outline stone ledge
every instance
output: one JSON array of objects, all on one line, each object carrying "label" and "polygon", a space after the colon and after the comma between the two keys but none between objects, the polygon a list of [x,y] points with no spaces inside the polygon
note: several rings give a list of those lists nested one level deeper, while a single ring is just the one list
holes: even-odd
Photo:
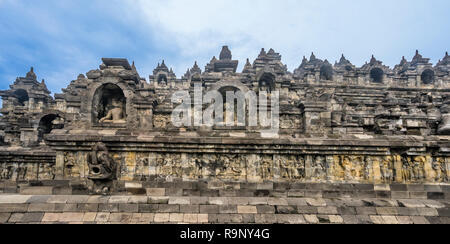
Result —
[{"label": "stone ledge", "polygon": [[283,197],[279,198],[255,197],[189,197],[117,196],[90,196],[86,195],[74,196],[10,195],[0,194],[0,223],[15,223],[19,224],[30,223],[122,223],[130,224],[135,223],[205,223],[290,224],[411,224],[415,223],[434,224],[450,224],[450,200],[436,200],[404,199],[396,200],[369,198],[361,199],[335,198],[295,198]]}]

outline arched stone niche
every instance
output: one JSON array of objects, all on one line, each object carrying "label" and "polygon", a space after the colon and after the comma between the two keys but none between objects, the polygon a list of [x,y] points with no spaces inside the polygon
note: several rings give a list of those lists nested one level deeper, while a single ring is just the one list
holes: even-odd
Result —
[{"label": "arched stone niche", "polygon": [[370,80],[374,83],[379,83],[379,84],[383,83],[384,77],[384,71],[380,68],[372,68],[370,72]]},{"label": "arched stone niche", "polygon": [[423,84],[428,85],[434,83],[435,78],[435,74],[433,70],[429,69],[427,69],[423,71],[421,75],[421,80]]},{"label": "arched stone niche", "polygon": [[157,83],[160,84],[166,84],[168,83],[168,79],[166,74],[159,74],[157,78]]},{"label": "arched stone niche", "polygon": [[270,73],[263,73],[259,79],[258,80],[259,89],[267,92],[270,93],[274,90],[275,90],[275,85],[276,79],[275,75],[274,75]]},{"label": "arched stone niche", "polygon": [[93,96],[92,103],[92,120],[94,124],[126,124],[127,114],[127,100],[124,93],[123,89],[116,84],[110,83],[106,83],[97,88]]},{"label": "arched stone niche", "polygon": [[[234,126],[243,126],[247,125],[249,104],[248,97],[246,97],[250,91],[247,86],[238,81],[229,80],[225,80],[214,84],[208,91],[217,91],[221,95],[223,104],[223,125],[230,124],[230,122]],[[230,93],[237,96],[237,92],[241,92],[244,96],[244,101],[241,101],[240,102],[236,96],[233,101],[233,104],[229,104],[227,100],[227,92],[232,92]],[[242,105],[244,106],[240,108],[244,111],[245,118],[239,119],[238,116],[238,107]],[[227,109],[233,109],[234,113],[233,115],[227,113]],[[239,103],[244,102],[244,104]]]},{"label": "arched stone niche", "polygon": [[62,117],[58,114],[48,114],[44,116],[39,120],[38,129],[38,142],[42,142],[46,134],[50,134],[54,129],[62,129],[64,126],[64,118]]},{"label": "arched stone niche", "polygon": [[29,96],[27,91],[23,89],[18,89],[13,93],[15,98],[16,98],[18,103],[22,106],[25,106],[25,103],[29,101]]},{"label": "arched stone niche", "polygon": [[324,64],[326,65],[322,65],[320,69],[320,79],[323,80],[332,81],[333,79],[333,67],[330,65],[328,65]]}]

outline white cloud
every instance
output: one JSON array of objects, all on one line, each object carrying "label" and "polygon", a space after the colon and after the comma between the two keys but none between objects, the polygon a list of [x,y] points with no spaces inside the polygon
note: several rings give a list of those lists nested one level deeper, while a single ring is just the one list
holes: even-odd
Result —
[{"label": "white cloud", "polygon": [[[425,19],[434,19],[427,12],[431,6],[425,1],[418,0],[412,1],[400,0],[392,2],[386,0],[378,1],[322,0],[318,1],[296,0],[275,1],[271,0],[187,0],[127,0],[133,12],[142,18],[144,23],[153,30],[161,42],[178,46],[181,60],[194,59],[199,57],[203,64],[210,59],[212,54],[217,55],[222,45],[230,45],[234,56],[243,63],[247,57],[254,59],[261,47],[273,48],[283,55],[283,60],[291,70],[300,64],[302,55],[308,55],[313,51],[319,56],[332,62],[338,59],[343,51],[353,63],[360,65],[369,59],[372,53],[392,66],[404,55],[413,54],[412,49],[426,47],[417,37],[417,28],[422,27],[410,21],[417,21],[417,16],[422,16],[424,27],[428,24]],[[406,50],[404,42],[416,46]]]},{"label": "white cloud", "polygon": [[[261,48],[273,48],[283,55],[283,60],[291,71],[299,65],[303,55],[309,56],[312,50],[320,58],[332,61],[339,59],[341,53],[358,66],[369,60],[371,54],[391,66],[399,62],[403,55],[410,59],[416,49],[423,50],[422,54],[434,61],[442,57],[450,41],[450,34],[443,31],[450,19],[446,11],[450,6],[449,0],[436,0],[431,5],[427,0],[368,1],[340,0],[188,0],[136,0],[82,1],[56,0],[39,2],[33,1],[0,0],[0,45],[9,47],[0,56],[7,71],[12,72],[6,60],[19,61],[15,70],[34,65],[40,77],[45,77],[50,89],[57,92],[80,73],[97,68],[101,57],[126,57],[135,61],[141,76],[147,77],[163,58],[179,77],[197,60],[202,69],[213,55],[218,55],[222,45],[229,45],[235,59],[239,59],[241,70],[246,58],[255,59]],[[4,72],[3,76],[10,75]]]}]

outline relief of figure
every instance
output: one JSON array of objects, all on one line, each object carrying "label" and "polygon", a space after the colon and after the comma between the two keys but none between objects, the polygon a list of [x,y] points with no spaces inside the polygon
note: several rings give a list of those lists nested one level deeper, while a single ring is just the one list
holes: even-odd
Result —
[{"label": "relief of figure", "polygon": [[123,102],[116,98],[112,98],[112,107],[108,112],[106,116],[100,119],[99,123],[118,123],[116,124],[122,123],[126,123],[126,115],[125,110],[123,107]]},{"label": "relief of figure", "polygon": [[263,180],[269,180],[273,178],[273,174],[272,159],[267,157],[264,157],[260,165],[260,175]]},{"label": "relief of figure", "polygon": [[414,179],[419,181],[423,179],[425,179],[425,172],[424,167],[427,160],[426,161],[426,157],[422,156],[416,156],[418,157],[414,157],[413,165]]},{"label": "relief of figure", "polygon": [[53,164],[44,164],[44,170],[46,178],[46,179],[53,180],[55,179],[56,175],[56,170]]},{"label": "relief of figure", "polygon": [[110,191],[112,182],[115,178],[115,174],[117,166],[108,149],[104,143],[100,142],[93,146],[92,151],[88,154],[87,161],[89,168],[89,174],[88,178],[94,183],[94,186],[90,187],[91,192],[98,194],[102,194],[107,195]]},{"label": "relief of figure", "polygon": [[364,178],[365,172],[365,166],[364,157],[362,156],[352,156],[350,157],[352,165],[351,173],[352,179],[358,179],[356,180],[362,179]]},{"label": "relief of figure", "polygon": [[9,166],[5,164],[2,168],[0,174],[1,172],[0,177],[0,179],[5,180],[10,180],[12,178],[13,170],[13,166]]},{"label": "relief of figure", "polygon": [[365,160],[364,175],[364,180],[366,180],[366,181],[370,179],[371,174],[371,170],[373,166],[373,161],[374,161],[372,157],[371,156],[367,156]]},{"label": "relief of figure", "polygon": [[116,166],[105,144],[100,142],[95,145],[94,146],[91,153],[88,156],[87,163],[88,161],[90,178],[97,179],[114,179],[114,173]]},{"label": "relief of figure", "polygon": [[228,178],[237,179],[241,176],[242,172],[242,170],[240,162],[240,158],[236,155],[224,155],[218,159],[219,163],[221,166],[218,170],[220,171],[217,175],[224,178]]},{"label": "relief of figure", "polygon": [[181,164],[181,159],[176,157],[174,157],[172,161],[172,170],[171,175],[174,177],[179,178],[183,178],[183,168]]},{"label": "relief of figure", "polygon": [[17,175],[17,179],[18,181],[22,180],[26,180],[26,176],[28,169],[25,165],[26,164],[20,163],[22,164],[19,164],[16,170]]},{"label": "relief of figure", "polygon": [[326,173],[326,158],[323,156],[318,156],[314,158],[312,164],[313,174],[313,178],[319,180],[325,179]]},{"label": "relief of figure", "polygon": [[145,172],[147,168],[149,165],[149,158],[144,156],[145,157],[137,157],[136,162],[137,162],[135,170],[135,179],[141,181],[146,181],[148,177],[147,176],[147,172]]},{"label": "relief of figure", "polygon": [[76,171],[76,160],[74,154],[72,153],[65,152],[64,155],[64,172],[66,176],[71,177],[75,177],[77,172]]},{"label": "relief of figure", "polygon": [[353,179],[352,174],[352,163],[350,157],[346,156],[343,156],[341,159],[341,166],[343,170],[344,174],[344,179],[347,180],[351,180]]},{"label": "relief of figure", "polygon": [[193,160],[195,167],[192,173],[192,177],[198,179],[204,178],[203,177],[203,169],[208,166],[208,162],[199,155],[195,155],[197,156],[194,156],[192,160]]},{"label": "relief of figure", "polygon": [[402,177],[404,181],[411,181],[413,177],[414,173],[413,174],[413,169],[411,161],[407,158],[403,158],[402,161]]},{"label": "relief of figure", "polygon": [[306,177],[305,166],[305,158],[303,156],[299,156],[295,161],[294,165],[296,170],[295,178],[300,179],[304,179]]},{"label": "relief of figure", "polygon": [[281,177],[285,179],[294,179],[296,175],[295,173],[296,169],[295,168],[294,161],[289,160],[287,157],[280,157],[278,161],[279,161],[280,169],[281,173]]},{"label": "relief of figure", "polygon": [[435,174],[435,180],[436,182],[440,182],[445,181],[446,176],[445,173],[446,172],[445,167],[445,159],[440,157],[433,160],[432,169],[434,170]]},{"label": "relief of figure", "polygon": [[385,182],[389,182],[394,180],[394,176],[393,169],[394,158],[391,156],[387,156],[381,161],[380,165],[380,169],[381,179]]},{"label": "relief of figure", "polygon": [[162,178],[164,178],[171,175],[172,173],[172,157],[171,159],[169,155],[163,154],[165,155],[159,155],[159,156],[156,161],[158,178],[159,177]]}]

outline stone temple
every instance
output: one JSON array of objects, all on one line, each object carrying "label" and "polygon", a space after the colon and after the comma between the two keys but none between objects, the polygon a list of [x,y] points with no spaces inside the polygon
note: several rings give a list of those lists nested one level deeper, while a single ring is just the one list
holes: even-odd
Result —
[{"label": "stone temple", "polygon": [[[39,82],[33,68],[23,77],[18,77],[8,90],[0,91],[3,102],[0,122],[0,222],[119,222],[131,214],[148,218],[131,222],[227,223],[449,223],[450,180],[450,57],[447,52],[444,58],[434,65],[417,51],[412,61],[404,59],[392,69],[373,57],[361,67],[357,67],[344,57],[332,64],[313,55],[308,59],[304,57],[299,67],[292,72],[282,62],[281,55],[273,50],[262,50],[252,64],[248,59],[241,73],[228,47],[224,45],[218,59],[214,56],[202,71],[197,62],[179,79],[163,60],[148,78],[141,77],[134,64],[125,59],[103,58],[99,68],[80,75],[59,93],[52,96],[44,81]],[[246,123],[229,126],[174,126],[170,117],[179,103],[171,98],[178,91],[188,91],[193,98],[195,87],[201,87],[204,92],[213,90],[223,94],[229,91],[279,93],[279,131],[275,137],[267,137],[260,133],[263,126],[250,126]],[[75,197],[74,204],[65,204],[50,199],[60,196]],[[45,209],[34,208],[35,204],[41,204]],[[257,104],[270,109],[270,104]],[[11,201],[11,196],[17,196],[17,201]]]}]

